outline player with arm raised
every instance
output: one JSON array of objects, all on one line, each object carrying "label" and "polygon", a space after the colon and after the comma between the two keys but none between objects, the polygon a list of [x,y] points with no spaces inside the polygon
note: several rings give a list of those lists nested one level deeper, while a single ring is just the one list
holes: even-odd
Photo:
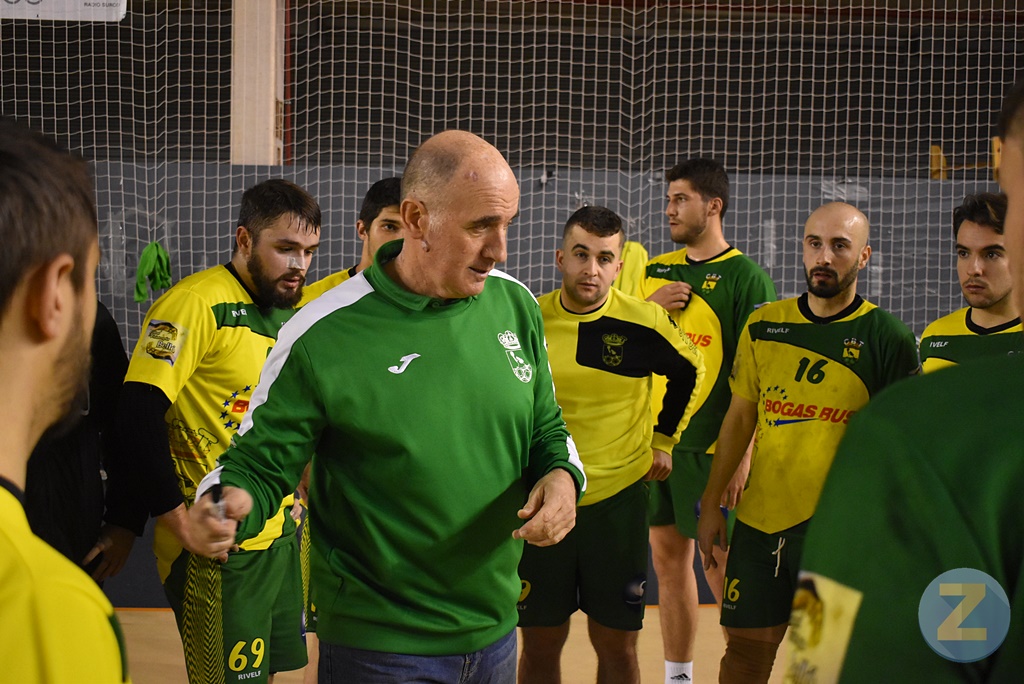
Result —
[{"label": "player with arm raised", "polygon": [[[729,403],[728,377],[743,321],[758,305],[777,299],[773,281],[755,262],[728,244],[724,237],[722,222],[729,204],[729,179],[722,165],[710,159],[690,159],[665,172],[668,184],[666,209],[672,240],[686,247],[650,260],[640,296],[661,304],[702,352],[707,372],[693,417],[673,452],[673,472],[665,482],[651,482],[651,519],[650,540],[659,591],[659,617],[662,629],[666,683],[691,681],[699,602],[694,565],[694,541],[697,531],[695,510],[706,485],[718,432]],[[749,463],[744,461],[723,497],[721,504],[732,509],[740,497]],[[719,567],[706,572],[715,600],[721,605],[723,576]],[[655,376],[652,405],[657,412],[663,404],[664,382]]]}]

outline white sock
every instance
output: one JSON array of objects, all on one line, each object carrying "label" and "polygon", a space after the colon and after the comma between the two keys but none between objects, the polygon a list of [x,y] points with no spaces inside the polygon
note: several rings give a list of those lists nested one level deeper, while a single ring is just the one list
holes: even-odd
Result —
[{"label": "white sock", "polygon": [[683,663],[670,661],[665,660],[665,684],[679,684],[682,682],[687,683],[692,682],[693,661]]}]

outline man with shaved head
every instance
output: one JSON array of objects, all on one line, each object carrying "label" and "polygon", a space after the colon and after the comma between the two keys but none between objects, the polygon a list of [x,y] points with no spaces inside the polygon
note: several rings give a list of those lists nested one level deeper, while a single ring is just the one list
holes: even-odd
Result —
[{"label": "man with shaved head", "polygon": [[575,523],[575,504],[586,487],[582,467],[555,400],[538,303],[522,284],[494,268],[506,258],[507,232],[519,209],[519,187],[509,165],[495,148],[473,134],[452,130],[430,138],[414,152],[403,174],[401,210],[404,238],[381,247],[373,265],[304,307],[281,332],[233,445],[200,488],[190,521],[206,555],[224,557],[235,542],[253,535],[281,497],[293,490],[311,458],[310,513],[312,517],[311,601],[317,606],[321,682],[515,682],[517,602],[521,587],[516,571],[524,541],[541,546],[559,542]]},{"label": "man with shaved head", "polygon": [[[816,681],[1019,682],[1024,662],[1024,509],[1021,505],[1024,432],[1024,355],[995,353],[896,386],[874,399],[851,423],[836,454],[806,541],[789,643],[790,670],[795,682],[802,673],[815,673]],[[1008,91],[998,126],[1004,147],[998,178],[1007,199],[1003,235],[1012,293],[1018,311],[1024,311],[1024,80]]]},{"label": "man with shaved head", "polygon": [[698,540],[706,565],[716,565],[715,542],[725,551],[726,525],[718,506],[723,492],[756,431],[756,439],[748,486],[739,503],[726,570],[721,621],[729,636],[720,671],[720,682],[768,682],[777,649],[788,626],[803,540],[837,445],[851,416],[882,388],[918,371],[915,337],[902,322],[862,298],[856,291],[858,276],[870,260],[869,225],[865,215],[847,203],[833,202],[814,210],[804,226],[803,263],[808,292],[798,297],[767,304],[750,315],[742,331],[730,380],[733,396],[722,426],[709,480],[701,501]]}]

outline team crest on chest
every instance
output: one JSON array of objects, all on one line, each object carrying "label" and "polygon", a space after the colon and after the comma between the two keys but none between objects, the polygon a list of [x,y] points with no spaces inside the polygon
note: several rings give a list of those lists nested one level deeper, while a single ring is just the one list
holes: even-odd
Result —
[{"label": "team crest on chest", "polygon": [[497,336],[499,341],[505,349],[505,352],[514,373],[519,380],[524,383],[529,383],[532,378],[533,372],[533,368],[522,356],[520,343],[516,334],[509,329]]},{"label": "team crest on chest", "polygon": [[719,274],[713,273],[707,273],[703,284],[701,290],[704,295],[710,294],[715,288],[718,282],[723,277]]},{"label": "team crest on chest", "polygon": [[604,344],[602,351],[602,360],[607,366],[614,367],[618,366],[622,363],[624,355],[624,345],[627,340],[625,336],[618,334],[610,333],[602,336],[602,340]]},{"label": "team crest on chest", "polygon": [[853,365],[859,360],[861,349],[865,343],[855,338],[846,338],[844,341],[844,346],[842,356],[843,362],[848,365]]}]

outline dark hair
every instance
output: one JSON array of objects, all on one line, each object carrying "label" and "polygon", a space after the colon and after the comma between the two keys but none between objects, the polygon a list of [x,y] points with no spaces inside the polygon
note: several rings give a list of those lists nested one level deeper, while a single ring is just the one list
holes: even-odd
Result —
[{"label": "dark hair", "polygon": [[252,235],[254,245],[258,241],[260,232],[282,216],[288,214],[296,217],[299,228],[309,233],[318,233],[321,227],[321,210],[316,200],[307,192],[292,182],[282,179],[271,179],[258,184],[243,193],[239,217],[237,225],[246,227]]},{"label": "dark hair", "polygon": [[578,226],[587,232],[598,237],[607,237],[621,234],[624,242],[625,234],[621,218],[613,211],[607,208],[598,206],[584,206],[574,212],[566,222],[563,232],[563,240],[573,226]]},{"label": "dark hair", "polygon": [[990,228],[999,234],[1004,234],[1004,223],[1007,211],[1007,195],[1000,193],[985,192],[976,194],[967,195],[961,204],[953,212],[953,226],[954,238],[958,237],[960,226],[965,221],[970,221]]},{"label": "dark hair", "polygon": [[714,160],[706,158],[687,159],[666,171],[665,178],[668,183],[678,180],[687,180],[695,191],[699,193],[705,202],[715,198],[721,199],[722,205],[720,217],[724,218],[729,204],[729,181],[728,176],[722,164]]},{"label": "dark hair", "polygon": [[1021,80],[1011,87],[1004,99],[998,123],[998,134],[1004,141],[1008,136],[1024,134],[1024,80]]},{"label": "dark hair", "polygon": [[371,186],[364,197],[357,220],[362,222],[368,227],[379,215],[383,209],[392,206],[399,206],[401,202],[401,177],[389,177],[378,181]]},{"label": "dark hair", "polygon": [[53,141],[10,119],[0,119],[0,258],[0,314],[6,311],[13,293],[26,274],[62,254],[69,254],[74,260],[72,283],[79,291],[93,274],[85,272],[88,254],[98,235],[97,215],[94,187],[85,161],[63,150]]}]

